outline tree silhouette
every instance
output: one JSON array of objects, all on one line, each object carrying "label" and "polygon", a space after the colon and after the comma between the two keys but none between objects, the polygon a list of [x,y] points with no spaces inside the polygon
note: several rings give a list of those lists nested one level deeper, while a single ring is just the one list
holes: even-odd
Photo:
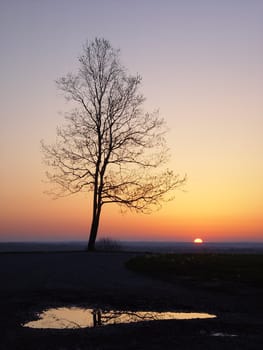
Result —
[{"label": "tree silhouette", "polygon": [[[42,141],[42,149],[45,162],[51,170],[47,174],[49,181],[56,184],[55,188],[50,191],[56,198],[81,191],[91,191],[93,204],[88,250],[94,250],[100,219],[102,207],[111,203],[117,203],[122,207],[141,212],[149,212],[166,199],[166,194],[184,183],[185,179],[180,177],[169,170],[164,170],[163,166],[168,159],[168,154],[165,139],[165,125],[164,120],[160,118],[158,112],[151,113],[143,113],[142,107],[144,100],[143,95],[137,91],[141,82],[141,76],[130,76],[119,60],[119,50],[115,50],[108,41],[102,38],[97,38],[92,42],[87,42],[83,49],[83,54],[79,59],[80,67],[77,74],[69,74],[57,81],[58,88],[64,92],[66,99],[76,104],[76,108],[72,109],[70,113],[65,115],[67,123],[63,126],[57,129],[57,140],[53,145],[47,145]],[[156,173],[156,168],[160,168],[160,172]]]}]

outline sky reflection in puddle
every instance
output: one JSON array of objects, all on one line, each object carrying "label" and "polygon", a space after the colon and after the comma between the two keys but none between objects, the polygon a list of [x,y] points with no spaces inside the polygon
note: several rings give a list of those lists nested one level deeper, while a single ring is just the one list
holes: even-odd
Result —
[{"label": "sky reflection in puddle", "polygon": [[37,328],[44,329],[44,328],[51,329],[70,329],[79,328],[94,327],[94,323],[97,325],[104,325],[124,323],[129,323],[146,321],[157,320],[167,320],[176,319],[180,320],[201,319],[205,319],[216,318],[216,315],[205,313],[179,312],[163,312],[141,311],[119,311],[115,310],[105,311],[73,307],[66,308],[65,306],[60,308],[52,308],[42,312],[43,313],[37,314],[40,319],[23,324],[23,327]]},{"label": "sky reflection in puddle", "polygon": [[231,334],[219,332],[214,332],[216,333],[212,333],[211,336],[218,337],[236,337],[239,335],[233,334]]}]

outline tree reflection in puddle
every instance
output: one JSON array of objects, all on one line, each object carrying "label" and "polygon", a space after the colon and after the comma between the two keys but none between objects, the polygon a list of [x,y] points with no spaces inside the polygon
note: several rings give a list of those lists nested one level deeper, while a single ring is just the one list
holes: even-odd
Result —
[{"label": "tree reflection in puddle", "polygon": [[96,326],[123,323],[130,323],[146,321],[163,320],[169,320],[176,319],[180,320],[201,319],[206,319],[215,318],[216,315],[205,313],[179,312],[163,312],[141,311],[125,311],[111,310],[89,309],[73,307],[52,308],[42,312],[43,313],[37,314],[40,319],[23,324],[23,327],[37,328],[44,329],[44,328],[51,329],[68,329],[92,327]]}]

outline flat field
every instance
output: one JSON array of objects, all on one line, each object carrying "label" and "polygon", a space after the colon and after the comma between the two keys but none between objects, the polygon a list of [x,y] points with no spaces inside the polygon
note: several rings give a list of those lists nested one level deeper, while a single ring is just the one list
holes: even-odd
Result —
[{"label": "flat field", "polygon": [[205,283],[214,282],[215,285],[231,284],[233,288],[241,287],[254,287],[263,288],[263,254],[231,254],[205,253],[203,254],[148,254],[136,257],[128,261],[125,265],[131,270],[163,280],[174,282],[179,278],[194,283]]}]

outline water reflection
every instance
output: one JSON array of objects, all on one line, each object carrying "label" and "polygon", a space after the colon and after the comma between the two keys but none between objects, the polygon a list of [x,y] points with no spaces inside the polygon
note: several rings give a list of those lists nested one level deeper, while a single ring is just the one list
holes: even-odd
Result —
[{"label": "water reflection", "polygon": [[167,320],[176,319],[180,320],[201,319],[206,319],[215,318],[216,315],[205,313],[179,312],[170,312],[134,311],[103,310],[97,309],[89,309],[73,307],[68,308],[64,307],[62,308],[52,308],[42,312],[43,313],[37,314],[40,319],[23,324],[24,327],[36,328],[61,329],[68,329],[92,327],[102,325],[139,322],[143,321],[160,320]]},{"label": "water reflection", "polygon": [[211,336],[220,337],[235,337],[238,335],[234,334],[231,334],[219,332],[214,332],[216,333],[212,333]]}]

